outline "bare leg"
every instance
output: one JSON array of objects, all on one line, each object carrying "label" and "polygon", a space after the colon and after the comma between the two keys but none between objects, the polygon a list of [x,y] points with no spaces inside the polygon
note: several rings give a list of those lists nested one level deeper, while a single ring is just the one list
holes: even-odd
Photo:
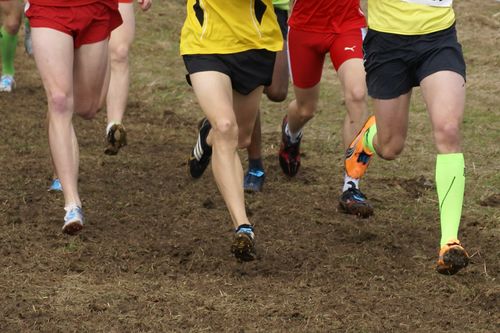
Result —
[{"label": "bare leg", "polygon": [[[262,88],[255,90],[246,97],[235,93],[234,98],[229,77],[219,72],[208,71],[196,73],[190,76],[194,91],[201,107],[212,125],[212,129],[207,139],[207,143],[212,146],[213,151],[212,160],[212,167],[215,180],[228,208],[235,227],[244,224],[250,224],[245,210],[243,189],[242,185],[243,179],[243,171],[237,151],[238,146],[245,146],[249,143],[259,104]],[[237,126],[241,123],[241,129]]]},{"label": "bare leg", "polygon": [[122,122],[126,107],[130,81],[129,74],[129,63],[128,58],[129,50],[134,38],[135,30],[135,20],[133,3],[119,3],[119,10],[123,20],[123,24],[113,31],[109,43],[110,65],[110,82],[106,100],[107,106],[107,117],[108,123],[114,122],[118,124]]},{"label": "bare leg", "polygon": [[343,92],[347,109],[347,113],[344,121],[343,132],[343,137],[344,149],[347,149],[363,125],[368,116],[366,100],[366,94],[365,71],[363,66],[362,59],[350,59],[343,63],[338,70],[338,74],[343,90]]},{"label": "bare leg", "polygon": [[[286,99],[288,92],[289,76],[288,69],[287,46],[285,41],[282,51],[276,53],[276,59],[273,71],[272,84],[264,89],[264,92],[271,101],[277,102],[281,102]],[[247,149],[249,159],[257,160],[261,158],[261,134],[260,111],[256,121],[252,135],[251,142]]]}]

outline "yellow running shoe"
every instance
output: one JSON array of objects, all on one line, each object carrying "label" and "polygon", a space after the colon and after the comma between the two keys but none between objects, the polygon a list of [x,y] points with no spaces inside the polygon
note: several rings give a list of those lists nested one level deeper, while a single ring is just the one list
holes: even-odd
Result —
[{"label": "yellow running shoe", "polygon": [[439,257],[436,269],[439,273],[447,275],[453,275],[463,268],[467,266],[469,262],[469,257],[466,251],[461,245],[459,240],[453,239],[442,246],[439,253]]},{"label": "yellow running shoe", "polygon": [[345,156],[345,169],[348,176],[358,179],[362,177],[366,171],[372,156],[374,152],[369,152],[364,149],[363,142],[363,138],[366,132],[375,122],[375,116],[370,116],[358,134],[352,142],[349,147],[346,151]]}]

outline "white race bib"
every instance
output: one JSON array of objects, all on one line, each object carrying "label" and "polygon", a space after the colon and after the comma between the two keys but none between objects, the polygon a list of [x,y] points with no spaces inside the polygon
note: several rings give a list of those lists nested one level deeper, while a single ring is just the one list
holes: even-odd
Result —
[{"label": "white race bib", "polygon": [[430,6],[437,7],[451,7],[453,3],[453,0],[401,0],[408,3],[412,3],[417,4]]}]

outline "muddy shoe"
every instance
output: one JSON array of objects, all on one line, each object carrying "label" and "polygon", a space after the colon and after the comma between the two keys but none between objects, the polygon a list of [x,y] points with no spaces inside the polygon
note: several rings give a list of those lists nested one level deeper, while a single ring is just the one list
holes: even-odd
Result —
[{"label": "muddy shoe", "polygon": [[297,138],[296,142],[292,142],[290,138],[286,133],[286,128],[288,121],[286,115],[282,122],[282,140],[279,151],[278,155],[280,166],[282,170],[287,176],[292,177],[296,175],[300,167],[301,161],[300,146],[302,135]]},{"label": "muddy shoe", "polygon": [[239,226],[236,230],[234,236],[233,242],[231,247],[231,251],[239,262],[246,262],[255,260],[256,258],[255,244],[254,237],[253,226],[246,224]]},{"label": "muddy shoe", "polygon": [[467,266],[469,262],[469,257],[467,253],[458,240],[450,240],[448,243],[441,247],[437,264],[436,270],[440,273],[446,275],[454,275],[463,268]]},{"label": "muddy shoe", "polygon": [[65,207],[66,213],[64,219],[64,224],[62,230],[63,233],[70,235],[74,235],[78,233],[83,228],[84,220],[82,208],[78,206],[72,206],[68,207]]},{"label": "muddy shoe", "polygon": [[115,155],[119,152],[120,148],[121,148],[127,145],[127,135],[124,127],[120,124],[113,124],[109,129],[107,133],[106,139],[107,143],[107,147],[104,152],[105,154],[110,155]]},{"label": "muddy shoe", "polygon": [[344,213],[359,216],[363,218],[367,218],[373,214],[373,208],[368,201],[366,196],[355,186],[353,182],[347,183],[351,186],[348,190],[344,191],[339,200],[339,207]]},{"label": "muddy shoe", "polygon": [[257,169],[250,169],[247,173],[244,178],[244,190],[247,192],[258,192],[262,191],[265,179],[265,173],[263,170]]}]

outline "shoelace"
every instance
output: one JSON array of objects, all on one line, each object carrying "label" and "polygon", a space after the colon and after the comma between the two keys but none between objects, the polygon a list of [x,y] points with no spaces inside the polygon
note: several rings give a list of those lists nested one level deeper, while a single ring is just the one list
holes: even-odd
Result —
[{"label": "shoelace", "polygon": [[351,193],[353,193],[352,194],[354,198],[355,199],[359,201],[364,201],[368,198],[355,186],[356,185],[352,182],[347,183],[351,186],[347,191]]}]

